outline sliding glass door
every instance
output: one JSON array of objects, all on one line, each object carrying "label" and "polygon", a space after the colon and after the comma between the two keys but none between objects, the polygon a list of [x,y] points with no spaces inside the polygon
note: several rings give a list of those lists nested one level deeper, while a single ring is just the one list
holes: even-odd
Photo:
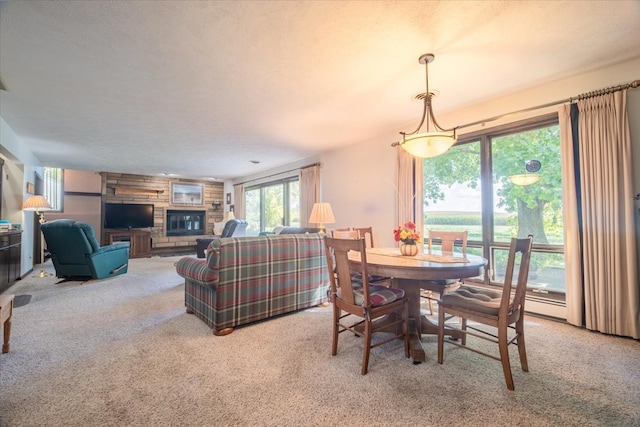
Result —
[{"label": "sliding glass door", "polygon": [[487,284],[502,283],[509,243],[511,237],[524,237],[532,233],[534,240],[534,251],[531,262],[529,281],[529,291],[562,298],[565,292],[560,149],[559,129],[556,115],[468,135],[443,155],[423,160],[423,172],[425,229],[469,230],[469,252],[485,256],[490,261],[484,280]]},{"label": "sliding glass door", "polygon": [[245,212],[248,223],[247,231],[247,235],[258,235],[260,231],[268,232],[272,231],[275,227],[284,225],[291,226],[300,226],[299,191],[299,181],[297,177],[266,183],[250,187],[245,190]]}]

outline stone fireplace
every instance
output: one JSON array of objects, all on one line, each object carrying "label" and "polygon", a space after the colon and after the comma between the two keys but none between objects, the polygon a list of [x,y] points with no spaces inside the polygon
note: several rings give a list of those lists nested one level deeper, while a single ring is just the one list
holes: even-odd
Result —
[{"label": "stone fireplace", "polygon": [[206,211],[202,210],[166,210],[166,236],[178,236],[201,235],[205,235],[206,217]]}]

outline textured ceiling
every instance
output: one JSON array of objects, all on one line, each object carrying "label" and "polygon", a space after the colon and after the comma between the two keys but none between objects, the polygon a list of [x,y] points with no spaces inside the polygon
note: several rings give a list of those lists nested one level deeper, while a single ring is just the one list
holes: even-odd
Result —
[{"label": "textured ceiling", "polygon": [[354,143],[369,142],[376,147],[388,147],[401,130],[414,130],[422,107],[412,96],[424,91],[424,68],[416,59],[428,51],[437,56],[429,68],[430,87],[439,93],[434,102],[436,112],[451,110],[594,69],[640,57],[640,1],[628,1],[210,1],[4,1],[0,3],[0,75],[9,91],[0,91],[0,115],[45,165],[87,170],[147,174],[171,173],[190,178],[214,177],[224,179],[247,175]]}]

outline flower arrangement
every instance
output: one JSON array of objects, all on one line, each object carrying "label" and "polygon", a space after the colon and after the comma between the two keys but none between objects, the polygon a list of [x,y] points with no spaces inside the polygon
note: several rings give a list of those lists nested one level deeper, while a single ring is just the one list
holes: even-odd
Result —
[{"label": "flower arrangement", "polygon": [[394,231],[394,238],[396,242],[401,242],[405,244],[415,244],[420,238],[420,233],[416,229],[416,225],[412,222],[409,221],[403,225],[397,227]]}]

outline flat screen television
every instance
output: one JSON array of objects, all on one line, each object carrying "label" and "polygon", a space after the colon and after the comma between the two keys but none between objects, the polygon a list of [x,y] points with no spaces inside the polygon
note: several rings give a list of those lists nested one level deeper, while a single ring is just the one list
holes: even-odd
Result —
[{"label": "flat screen television", "polygon": [[122,229],[145,228],[154,226],[154,204],[132,204],[106,203],[104,214],[104,228],[109,229]]}]

